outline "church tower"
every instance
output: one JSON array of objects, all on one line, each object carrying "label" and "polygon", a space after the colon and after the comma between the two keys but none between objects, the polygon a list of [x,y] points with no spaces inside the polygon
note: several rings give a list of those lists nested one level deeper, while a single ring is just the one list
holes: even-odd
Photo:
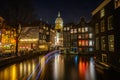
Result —
[{"label": "church tower", "polygon": [[60,12],[58,12],[58,15],[55,21],[55,29],[56,33],[55,40],[55,45],[58,46],[63,46],[63,20],[60,15]]},{"label": "church tower", "polygon": [[58,12],[58,16],[55,21],[55,29],[56,31],[61,32],[63,29],[63,20],[60,15],[60,12]]}]

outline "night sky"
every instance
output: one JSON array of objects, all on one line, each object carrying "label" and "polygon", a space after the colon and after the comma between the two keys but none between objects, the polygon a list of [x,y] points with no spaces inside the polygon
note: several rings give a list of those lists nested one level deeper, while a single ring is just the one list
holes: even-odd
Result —
[{"label": "night sky", "polygon": [[64,23],[75,22],[73,23],[78,23],[80,19],[81,15],[82,16],[86,17],[86,19],[88,22],[91,18],[91,12],[104,0],[34,0],[33,2],[34,8],[35,6],[35,11],[38,15],[38,17],[36,18],[41,19],[46,22],[54,24],[54,22],[57,16],[59,10],[61,12],[61,16],[63,19]]}]

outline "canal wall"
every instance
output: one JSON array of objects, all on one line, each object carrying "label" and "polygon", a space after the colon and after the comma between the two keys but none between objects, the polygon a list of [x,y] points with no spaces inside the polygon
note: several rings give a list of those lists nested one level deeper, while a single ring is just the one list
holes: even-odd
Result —
[{"label": "canal wall", "polygon": [[7,66],[8,65],[22,61],[33,58],[40,55],[48,53],[46,52],[42,52],[44,53],[38,52],[36,53],[29,53],[24,55],[16,56],[7,57],[0,60],[0,68],[3,67]]}]

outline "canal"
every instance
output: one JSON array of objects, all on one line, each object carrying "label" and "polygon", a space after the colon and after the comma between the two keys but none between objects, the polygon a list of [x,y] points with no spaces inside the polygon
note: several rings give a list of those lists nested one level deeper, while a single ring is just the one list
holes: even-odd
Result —
[{"label": "canal", "polygon": [[47,56],[45,55],[41,55],[35,58],[31,59],[21,62],[13,64],[10,65],[3,68],[0,68],[0,80],[120,80],[118,76],[117,76],[118,74],[113,71],[106,71],[106,72],[95,67],[95,62],[93,57],[91,56],[72,55],[67,55],[58,53]]}]

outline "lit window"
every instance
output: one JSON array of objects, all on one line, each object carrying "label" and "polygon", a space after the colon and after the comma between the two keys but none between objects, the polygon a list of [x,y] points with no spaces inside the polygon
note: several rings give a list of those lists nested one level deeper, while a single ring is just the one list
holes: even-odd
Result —
[{"label": "lit window", "polygon": [[114,35],[110,35],[109,34],[108,39],[109,51],[114,51]]},{"label": "lit window", "polygon": [[106,50],[106,38],[107,37],[103,36],[101,38],[101,48],[102,50]]},{"label": "lit window", "polygon": [[101,18],[104,17],[105,13],[105,10],[103,8],[100,12],[100,16]]},{"label": "lit window", "polygon": [[93,46],[93,41],[91,40],[89,40],[89,46]]},{"label": "lit window", "polygon": [[115,2],[115,8],[116,8],[120,7],[120,0],[114,0]]},{"label": "lit window", "polygon": [[86,33],[85,36],[85,38],[88,38],[88,33]]},{"label": "lit window", "polygon": [[46,35],[49,35],[49,32],[46,32]]},{"label": "lit window", "polygon": [[82,32],[85,32],[84,29],[85,28],[82,28]]},{"label": "lit window", "polygon": [[88,40],[86,40],[86,46],[88,46]]},{"label": "lit window", "polygon": [[74,33],[77,33],[77,29],[74,29]]},{"label": "lit window", "polygon": [[69,27],[67,27],[67,30],[69,30]]},{"label": "lit window", "polygon": [[105,62],[106,64],[107,60],[107,54],[102,54],[102,62]]},{"label": "lit window", "polygon": [[99,50],[99,38],[96,38],[96,50]]},{"label": "lit window", "polygon": [[78,28],[78,32],[81,32],[81,28]]},{"label": "lit window", "polygon": [[97,22],[95,25],[95,30],[96,34],[99,33],[99,27]]},{"label": "lit window", "polygon": [[48,30],[48,27],[46,27],[46,30]]},{"label": "lit window", "polygon": [[93,34],[91,33],[89,33],[89,38],[92,38]]},{"label": "lit window", "polygon": [[43,33],[43,30],[41,29],[38,31],[41,33]]},{"label": "lit window", "polygon": [[88,32],[88,27],[85,27],[85,32]]},{"label": "lit window", "polygon": [[82,40],[82,46],[85,46],[85,40]]},{"label": "lit window", "polygon": [[111,17],[108,17],[108,30],[112,30],[113,28],[113,16],[109,16]]},{"label": "lit window", "polygon": [[81,46],[82,45],[82,41],[80,39],[79,41],[79,46]]},{"label": "lit window", "polygon": [[79,35],[78,38],[81,39],[82,37],[83,36]]},{"label": "lit window", "polygon": [[84,49],[80,48],[79,47],[79,51],[82,51]]},{"label": "lit window", "polygon": [[71,33],[73,33],[73,29],[71,29]]},{"label": "lit window", "polygon": [[103,19],[101,22],[101,32],[104,32],[105,30],[105,24]]},{"label": "lit window", "polygon": [[90,53],[92,50],[93,52],[93,48],[89,48]]},{"label": "lit window", "polygon": [[64,27],[64,31],[66,31],[66,27]]}]

